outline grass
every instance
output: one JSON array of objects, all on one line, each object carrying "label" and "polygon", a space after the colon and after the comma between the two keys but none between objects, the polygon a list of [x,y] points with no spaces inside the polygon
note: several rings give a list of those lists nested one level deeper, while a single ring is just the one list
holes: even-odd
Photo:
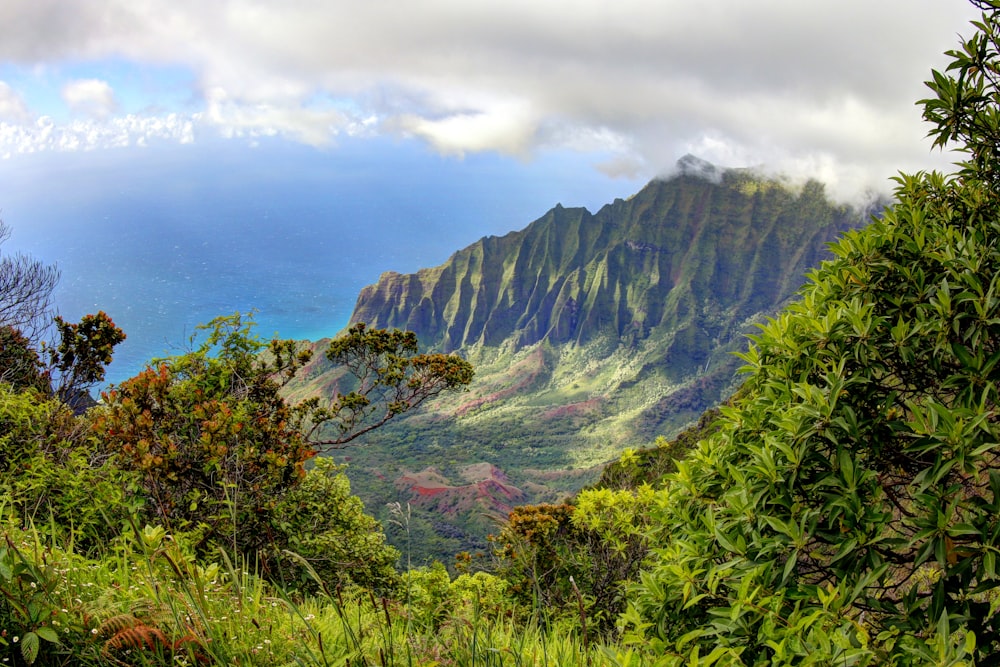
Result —
[{"label": "grass", "polygon": [[[428,598],[381,599],[362,589],[336,590],[305,597],[291,595],[223,557],[212,563],[196,561],[163,529],[146,527],[116,541],[98,558],[86,558],[74,553],[71,546],[48,542],[44,528],[23,529],[8,524],[1,529],[4,548],[0,553],[0,660],[2,665],[304,665],[387,666],[391,665],[522,666],[599,664],[605,653],[598,647],[584,647],[572,625],[560,625],[493,595],[490,600],[468,593],[428,604]],[[416,581],[431,581],[418,571]],[[446,578],[442,590],[454,590]]]}]

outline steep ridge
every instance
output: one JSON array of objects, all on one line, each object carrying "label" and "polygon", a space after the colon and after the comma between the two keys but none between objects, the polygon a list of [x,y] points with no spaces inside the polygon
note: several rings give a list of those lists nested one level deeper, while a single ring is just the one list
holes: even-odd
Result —
[{"label": "steep ridge", "polygon": [[[459,251],[442,265],[407,275],[389,272],[360,293],[351,321],[414,330],[426,349],[460,352],[474,364],[477,375],[468,393],[452,396],[369,435],[346,456],[353,487],[376,514],[387,502],[409,502],[415,508],[409,535],[435,556],[483,546],[482,537],[493,530],[490,517],[508,511],[510,502],[553,501],[595,479],[603,465],[626,448],[647,446],[660,436],[671,437],[729,395],[738,384],[736,351],[757,323],[781,307],[828,252],[826,245],[842,232],[865,223],[870,213],[832,204],[816,181],[793,187],[740,170],[723,171],[687,157],[676,177],[651,182],[635,196],[606,205],[593,215],[585,209],[557,206],[522,230],[483,239]],[[332,374],[318,361],[296,393],[330,390]],[[494,471],[473,483],[463,476],[468,469]],[[435,474],[434,487],[412,481],[431,468]],[[500,487],[515,494],[482,492],[501,478]]]},{"label": "steep ridge", "polygon": [[[555,345],[587,343],[600,336],[611,335],[627,341],[648,338],[654,332],[700,321],[699,309],[724,311],[726,320],[737,322],[772,309],[800,285],[805,271],[818,263],[827,243],[859,220],[855,212],[829,204],[819,183],[811,182],[797,191],[736,171],[723,173],[718,183],[690,174],[653,182],[627,201],[618,200],[593,214],[582,208],[556,207],[524,229],[499,237],[487,237],[455,253],[444,265],[407,275],[389,272],[360,293],[351,321],[413,330],[428,347],[445,351],[512,344],[515,350],[544,341]],[[697,342],[698,332],[680,329],[674,358],[680,365],[675,375],[682,376],[703,359],[713,337]]]}]

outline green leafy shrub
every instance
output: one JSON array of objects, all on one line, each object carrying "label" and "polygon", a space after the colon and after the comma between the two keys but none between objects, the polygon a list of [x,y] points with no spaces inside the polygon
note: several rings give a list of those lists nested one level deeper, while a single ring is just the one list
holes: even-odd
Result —
[{"label": "green leafy shrub", "polygon": [[49,391],[49,381],[42,366],[41,360],[31,341],[16,328],[9,326],[0,326],[0,382],[8,385],[16,391],[21,391],[29,389],[45,393]]},{"label": "green leafy shrub", "polygon": [[864,230],[849,233],[832,248],[836,257],[811,274],[798,302],[764,327],[743,357],[749,376],[740,398],[723,411],[722,428],[679,465],[650,516],[657,560],[635,588],[631,612],[624,618],[639,638],[676,657],[719,651],[743,664],[840,663],[957,664],[970,659],[989,665],[1000,651],[997,555],[1000,549],[1000,299],[1000,201],[996,122],[1000,93],[992,76],[1000,64],[1000,3],[989,3],[977,34],[951,55],[954,77],[936,72],[929,85],[938,97],[924,103],[939,145],[958,138],[971,156],[957,175],[921,174],[897,178],[896,203]]},{"label": "green leafy shrub", "polygon": [[[63,606],[59,590],[62,580],[55,566],[36,554],[30,555],[23,552],[24,544],[18,546],[6,531],[0,537],[0,655],[6,653],[5,663],[12,659],[14,664],[62,665],[65,652],[63,641],[70,634],[77,640],[83,635],[83,627]],[[41,547],[37,543],[33,545],[36,550]]]},{"label": "green leafy shrub", "polygon": [[129,495],[134,486],[134,477],[100,455],[88,439],[86,423],[60,402],[33,391],[17,393],[0,386],[0,493],[9,510],[15,512],[21,525],[43,523],[50,526],[50,532],[72,538],[77,549],[88,550],[106,542],[120,530],[130,510]]},{"label": "green leafy shrub", "polygon": [[61,408],[58,404],[41,399],[37,394],[29,392],[19,392],[8,386],[0,385],[0,476],[5,476],[20,469],[24,461],[32,457],[46,446],[50,438],[51,424]]},{"label": "green leafy shrub", "polygon": [[89,443],[64,442],[53,446],[52,453],[40,453],[24,461],[17,474],[9,477],[5,483],[8,496],[23,525],[43,524],[52,539],[65,539],[77,552],[86,553],[100,551],[127,527],[130,517],[141,511],[142,500],[136,497],[138,482],[136,475],[100,458]]},{"label": "green leafy shrub", "polygon": [[508,593],[509,583],[503,578],[486,572],[466,573],[452,579],[444,565],[439,562],[435,562],[428,566],[411,569],[402,574],[399,595],[406,617],[413,627],[422,632],[437,630],[446,624],[452,627],[461,625],[493,623],[501,619],[517,616],[523,621],[520,614],[515,614],[517,603]]},{"label": "green leafy shrub", "polygon": [[453,603],[452,615],[470,618],[479,617],[496,618],[510,611],[512,601],[507,594],[508,583],[502,578],[483,571],[472,573],[462,573],[451,582],[449,595]]},{"label": "green leafy shrub", "polygon": [[499,561],[498,574],[508,582],[509,593],[525,607],[553,620],[562,619],[587,638],[610,637],[614,633],[616,618],[625,608],[625,583],[636,577],[648,552],[641,509],[652,495],[652,488],[647,486],[638,493],[605,489],[585,491],[574,501],[577,505],[527,505],[514,508],[500,534],[495,540],[495,552]]},{"label": "green leafy shrub", "polygon": [[91,387],[105,378],[106,366],[112,362],[114,348],[126,339],[124,331],[118,327],[106,313],[99,310],[98,314],[86,314],[79,323],[70,323],[57,316],[53,321],[60,336],[57,344],[47,348],[50,367],[47,373],[54,383],[53,391],[60,400],[81,412],[92,405],[93,401],[87,392]]},{"label": "green leafy shrub", "polygon": [[189,353],[166,359],[104,394],[104,403],[89,414],[96,443],[124,469],[137,473],[146,521],[192,537],[196,552],[206,554],[223,548],[237,560],[245,557],[272,577],[300,586],[317,579],[327,584],[362,583],[389,590],[394,584],[391,569],[397,552],[385,546],[381,526],[363,513],[339,469],[320,462],[309,476],[305,467],[325,446],[340,446],[442,391],[458,389],[471,379],[471,365],[452,355],[418,355],[413,333],[352,327],[347,336],[331,343],[328,357],[346,368],[356,380],[355,391],[336,395],[326,406],[316,397],[293,405],[283,396],[282,388],[312,357],[292,341],[273,340],[266,344],[255,336],[253,318],[237,314],[218,318],[198,330]]},{"label": "green leafy shrub", "polygon": [[450,593],[451,579],[446,567],[439,562],[435,562],[428,566],[410,569],[402,574],[401,591],[408,619],[413,623],[426,628],[437,628],[451,612],[449,591]]},{"label": "green leafy shrub", "polygon": [[[399,557],[398,551],[385,543],[385,536],[381,526],[374,518],[364,513],[364,505],[358,497],[351,495],[350,485],[343,468],[326,458],[316,458],[314,467],[307,472],[302,480],[282,497],[275,512],[278,532],[287,536],[283,548],[294,553],[294,557],[283,550],[271,555],[275,562],[269,566],[271,570],[281,572],[286,584],[312,589],[317,575],[328,591],[354,583],[385,594],[393,593],[399,584],[395,567]],[[301,559],[308,563],[309,569],[304,568]]]},{"label": "green leafy shrub", "polygon": [[316,452],[304,439],[296,421],[296,414],[280,395],[280,375],[294,371],[303,361],[274,344],[272,360],[260,359],[267,346],[252,335],[252,323],[238,316],[217,319],[204,328],[209,333],[195,350],[159,363],[104,394],[104,404],[92,411],[94,435],[106,452],[128,469],[139,473],[148,522],[167,526],[171,531],[199,531],[199,550],[212,551],[218,547],[253,557],[273,540],[274,510],[283,493],[303,478],[305,462]]}]

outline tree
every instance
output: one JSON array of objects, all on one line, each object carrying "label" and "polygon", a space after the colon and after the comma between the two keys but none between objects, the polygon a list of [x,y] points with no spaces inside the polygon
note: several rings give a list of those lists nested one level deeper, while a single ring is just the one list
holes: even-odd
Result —
[{"label": "tree", "polygon": [[350,482],[344,472],[345,466],[336,464],[327,457],[318,457],[303,478],[283,495],[276,512],[279,533],[287,537],[272,548],[266,556],[268,571],[280,573],[283,583],[311,590],[319,585],[312,576],[317,576],[329,592],[352,583],[385,593],[394,592],[398,579],[395,567],[400,553],[385,542],[385,535],[378,521],[364,512],[364,505],[360,498],[351,494]]},{"label": "tree", "polygon": [[[140,471],[150,519],[171,529],[198,531],[198,547],[224,546],[231,551],[252,557],[287,542],[290,536],[282,533],[280,506],[283,498],[300,484],[307,464],[327,442],[346,443],[354,434],[371,428],[364,420],[386,400],[393,401],[385,410],[395,416],[442,390],[462,387],[471,377],[471,368],[464,360],[437,359],[445,355],[408,355],[410,336],[354,328],[348,344],[331,343],[332,355],[360,376],[360,389],[345,396],[338,394],[330,406],[320,406],[317,398],[293,406],[282,397],[281,389],[312,358],[309,349],[300,350],[294,341],[273,340],[265,344],[253,334],[253,318],[238,314],[217,318],[197,331],[205,337],[187,354],[163,360],[102,395],[104,404],[93,413],[94,434],[124,466]],[[327,423],[336,428],[336,438],[310,440]],[[394,343],[401,338],[407,346]]]},{"label": "tree", "polygon": [[959,140],[958,150],[970,156],[952,176],[924,172],[897,178],[896,203],[863,230],[848,233],[833,248],[836,257],[811,274],[796,303],[762,328],[743,357],[749,378],[732,406],[724,408],[720,431],[701,442],[670,479],[651,517],[657,562],[635,587],[631,610],[623,617],[638,637],[679,661],[696,653],[743,664],[958,664],[970,659],[981,665],[1000,664],[1000,618],[996,601],[1000,580],[1000,263],[1000,50],[1000,2],[977,2],[985,13],[945,73],[935,72],[929,86],[936,96],[922,102],[938,147]]},{"label": "tree", "polygon": [[[18,389],[31,388],[53,393],[62,401],[73,407],[87,407],[88,401],[83,400],[88,388],[104,379],[106,366],[111,362],[113,348],[125,339],[125,335],[104,312],[84,316],[79,324],[68,323],[57,315],[54,320],[60,341],[52,346],[40,345],[44,356],[48,356],[49,366],[44,369],[38,349],[41,333],[51,324],[50,299],[60,275],[57,269],[29,256],[16,254],[0,257],[0,379]],[[0,244],[9,239],[12,230],[0,220]]]},{"label": "tree", "polygon": [[[47,265],[36,259],[19,253],[0,257],[0,326],[12,327],[33,340],[49,322],[49,312],[51,295],[59,279],[59,271],[53,266]],[[11,230],[4,222],[0,221],[0,245],[11,237]]]},{"label": "tree", "polygon": [[318,397],[306,404],[312,409],[309,437],[317,445],[329,448],[340,448],[398,415],[415,408],[443,391],[454,390],[469,384],[473,376],[471,364],[456,355],[432,354],[418,354],[417,336],[412,331],[370,329],[363,323],[356,323],[344,335],[331,342],[326,354],[328,360],[345,368],[357,382],[356,388],[346,394],[338,392],[329,406],[320,409]]},{"label": "tree", "polygon": [[16,328],[9,326],[0,326],[0,383],[8,385],[16,391],[31,389],[47,394],[51,391],[48,376],[43,367],[38,353],[31,341]]},{"label": "tree", "polygon": [[102,310],[95,315],[85,315],[78,324],[68,323],[59,316],[55,316],[55,325],[60,337],[58,345],[49,348],[50,367],[49,374],[56,376],[53,391],[60,400],[71,407],[88,406],[82,398],[88,396],[87,389],[104,379],[107,365],[112,361],[113,349],[127,337]]},{"label": "tree", "polygon": [[934,125],[928,135],[934,138],[934,146],[942,149],[948,147],[968,155],[968,160],[959,163],[960,173],[984,184],[995,190],[1000,189],[1000,71],[997,67],[1000,51],[1000,31],[998,27],[997,11],[1000,5],[996,0],[969,0],[983,11],[981,20],[972,23],[979,30],[971,37],[963,42],[960,50],[953,50],[946,53],[952,60],[945,72],[933,71],[932,79],[925,84],[934,92],[934,97],[920,101],[924,108],[924,118]]},{"label": "tree", "polygon": [[95,435],[109,454],[115,455],[123,467],[140,472],[149,521],[161,524],[171,530],[197,530],[202,534],[200,546],[207,548],[222,541],[231,551],[253,554],[271,541],[271,514],[282,494],[304,475],[306,461],[316,453],[296,427],[298,416],[280,395],[281,382],[276,378],[300,365],[297,359],[281,356],[283,349],[274,344],[276,354],[266,359],[262,355],[266,346],[251,334],[252,323],[238,315],[214,320],[202,329],[209,333],[197,348],[181,356],[163,360],[103,394],[103,405],[92,412]]},{"label": "tree", "polygon": [[561,618],[580,623],[583,640],[608,638],[613,634],[617,617],[625,607],[625,583],[635,578],[648,551],[641,528],[648,501],[653,494],[652,487],[644,487],[635,494],[629,491],[585,490],[575,500],[575,504],[553,504],[525,505],[514,508],[498,536],[493,538],[498,564],[498,574],[508,582],[510,594],[526,607],[543,610],[548,621]]},{"label": "tree", "polygon": [[[14,326],[0,326],[0,381],[19,391],[31,389],[48,396],[53,396],[79,413],[95,404],[88,392],[89,388],[104,379],[107,365],[112,361],[113,349],[127,337],[104,312],[100,311],[95,315],[85,315],[78,324],[69,323],[57,316],[54,321],[60,338],[58,344],[41,346],[41,355],[33,342]],[[48,365],[43,365],[42,356],[48,357]]]}]

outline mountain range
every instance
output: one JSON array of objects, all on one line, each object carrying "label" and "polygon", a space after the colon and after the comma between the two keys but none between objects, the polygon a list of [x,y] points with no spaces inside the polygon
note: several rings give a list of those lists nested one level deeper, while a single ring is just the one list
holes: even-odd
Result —
[{"label": "mountain range", "polygon": [[[387,272],[360,293],[350,322],[415,331],[424,349],[460,353],[475,365],[477,376],[467,393],[453,395],[370,435],[344,456],[354,488],[376,515],[387,502],[409,503],[416,513],[411,528],[434,555],[482,546],[482,538],[513,504],[557,500],[594,480],[602,466],[628,448],[646,447],[673,436],[738,387],[738,361],[733,355],[757,323],[783,306],[828,252],[826,245],[847,229],[865,224],[874,209],[834,204],[816,180],[797,185],[744,170],[722,170],[689,155],[680,161],[675,176],[654,180],[632,197],[605,205],[597,212],[558,205],[520,231],[484,238],[454,253],[444,264],[409,274]],[[321,360],[312,365],[292,394],[330,392],[337,374]]]}]

